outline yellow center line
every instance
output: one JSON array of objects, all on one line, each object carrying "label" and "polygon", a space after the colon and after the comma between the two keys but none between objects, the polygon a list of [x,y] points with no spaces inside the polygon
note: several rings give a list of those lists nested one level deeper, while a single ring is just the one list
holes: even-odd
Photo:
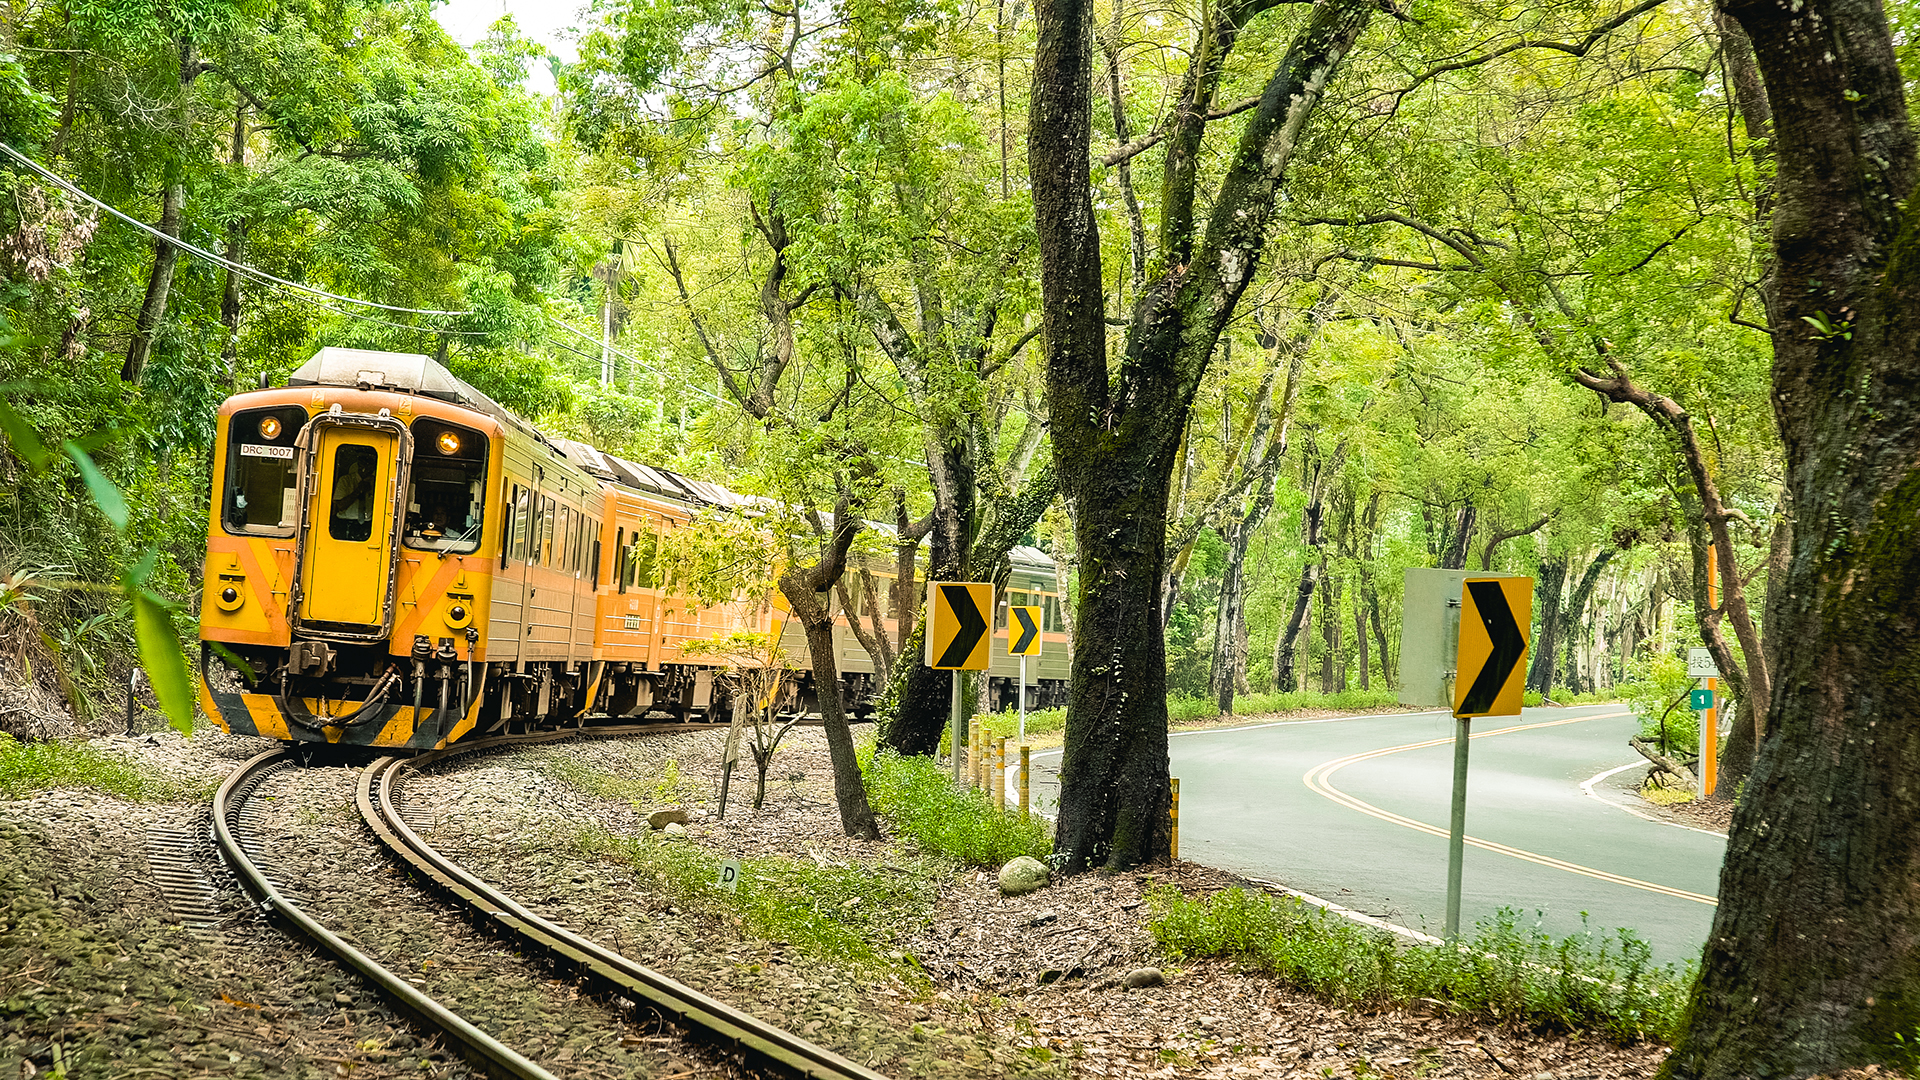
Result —
[{"label": "yellow center line", "polygon": [[[1443,838],[1449,835],[1448,830],[1390,812],[1335,788],[1331,782],[1332,775],[1347,766],[1394,754],[1453,743],[1452,736],[1355,754],[1323,763],[1304,775],[1303,780],[1310,789],[1338,804],[1388,822]],[[1467,835],[1464,840],[1468,845],[1548,867],[1613,883],[1712,906],[1718,903],[1713,897],[1612,873]],[[1627,715],[1625,710],[1508,727],[1471,734],[1470,738],[1479,739],[1517,732]]]}]

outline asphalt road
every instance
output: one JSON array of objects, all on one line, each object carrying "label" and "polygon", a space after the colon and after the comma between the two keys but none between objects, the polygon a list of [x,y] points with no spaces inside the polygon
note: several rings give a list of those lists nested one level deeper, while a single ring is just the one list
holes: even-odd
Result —
[{"label": "asphalt road", "polygon": [[[1436,934],[1444,924],[1453,719],[1443,712],[1273,724],[1175,734],[1170,743],[1172,771],[1181,781],[1180,856],[1287,886],[1356,910]],[[1636,725],[1619,705],[1573,709],[1533,708],[1521,716],[1474,721],[1470,760],[1462,913],[1463,926],[1488,917],[1504,906],[1518,909],[1557,937],[1578,932],[1583,911],[1597,932],[1630,927],[1651,944],[1659,962],[1696,959],[1709,931],[1725,843],[1719,836],[1646,820],[1582,790],[1583,781],[1639,758],[1626,744]],[[1059,763],[1056,750],[1035,762],[1049,771]],[[1640,772],[1632,769],[1613,783],[1622,787]]]}]

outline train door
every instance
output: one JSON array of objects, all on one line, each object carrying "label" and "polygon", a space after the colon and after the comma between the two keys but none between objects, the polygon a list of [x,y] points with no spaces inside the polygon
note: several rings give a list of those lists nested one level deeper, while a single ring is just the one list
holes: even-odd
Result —
[{"label": "train door", "polygon": [[509,570],[517,584],[517,591],[521,601],[520,618],[517,628],[514,658],[517,662],[515,671],[525,673],[529,650],[528,645],[537,620],[535,604],[538,595],[531,567],[539,560],[541,539],[539,530],[544,468],[536,464],[533,468],[534,482],[530,487],[521,489],[520,502],[515,505],[515,527],[514,558],[520,560],[517,566]]},{"label": "train door", "polygon": [[400,423],[361,417],[343,418],[322,414],[304,432],[309,442],[299,582],[301,593],[296,615],[303,629],[318,630],[331,636],[376,639],[384,637],[390,626],[394,601],[397,497],[404,483],[411,438]]}]

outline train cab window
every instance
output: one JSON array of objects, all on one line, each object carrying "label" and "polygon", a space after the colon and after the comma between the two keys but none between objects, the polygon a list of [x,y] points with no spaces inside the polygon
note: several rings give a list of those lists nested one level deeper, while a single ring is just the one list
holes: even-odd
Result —
[{"label": "train cab window", "polygon": [[489,453],[488,439],[479,432],[421,417],[413,422],[414,450],[403,539],[407,547],[444,552],[471,553],[480,547]]},{"label": "train cab window", "polygon": [[337,446],[331,466],[332,472],[327,534],[335,541],[364,542],[372,536],[381,452],[372,446],[348,443]]},{"label": "train cab window", "polygon": [[299,454],[296,441],[309,416],[304,408],[297,406],[239,412],[230,418],[222,522],[228,533],[291,537],[300,519],[297,492]]},{"label": "train cab window", "polygon": [[1043,630],[1047,632],[1059,632],[1061,628],[1058,605],[1059,601],[1058,597],[1053,595],[1044,596],[1043,607]]}]

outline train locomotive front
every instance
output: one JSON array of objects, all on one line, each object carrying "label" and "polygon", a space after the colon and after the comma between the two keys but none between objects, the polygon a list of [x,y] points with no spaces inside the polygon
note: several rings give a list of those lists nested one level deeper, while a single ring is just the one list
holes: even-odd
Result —
[{"label": "train locomotive front", "polygon": [[[475,727],[487,703],[511,717],[515,688],[488,677],[489,659],[497,660],[495,601],[521,606],[526,583],[509,581],[501,494],[515,450],[525,458],[538,436],[424,356],[325,348],[290,377],[287,386],[237,394],[220,409],[201,613],[201,705],[228,731],[287,740],[423,749],[444,745]],[[591,479],[553,475],[547,486],[574,486],[577,503],[596,497]]]}]

